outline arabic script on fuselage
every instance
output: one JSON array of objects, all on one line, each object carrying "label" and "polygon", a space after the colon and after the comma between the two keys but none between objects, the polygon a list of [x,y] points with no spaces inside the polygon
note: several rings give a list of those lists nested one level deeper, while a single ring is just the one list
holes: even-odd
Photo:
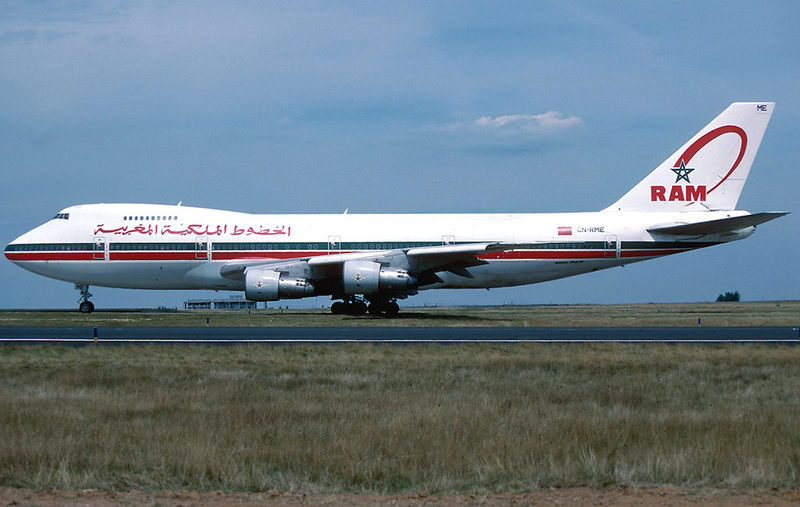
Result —
[{"label": "arabic script on fuselage", "polygon": [[181,228],[177,228],[168,224],[141,224],[134,226],[108,227],[104,224],[98,224],[94,230],[94,234],[134,235],[161,236],[171,235],[186,236],[221,236],[225,235],[238,236],[260,236],[291,235],[291,227],[283,226],[271,228],[260,226],[216,225],[191,224]]}]

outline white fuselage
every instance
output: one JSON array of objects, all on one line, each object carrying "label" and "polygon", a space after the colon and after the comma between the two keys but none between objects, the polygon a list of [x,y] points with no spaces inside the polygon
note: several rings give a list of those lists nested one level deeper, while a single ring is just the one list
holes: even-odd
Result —
[{"label": "white fuselage", "polygon": [[536,283],[631,263],[747,237],[754,228],[699,238],[663,237],[647,232],[647,228],[660,223],[686,223],[744,215],[748,212],[599,212],[552,214],[352,214],[330,215],[261,215],[189,207],[137,204],[95,204],[69,207],[53,219],[14,240],[6,249],[6,256],[21,267],[44,276],[84,285],[144,289],[185,289],[244,290],[244,280],[221,275],[222,266],[235,261],[295,259],[350,252],[400,250],[421,247],[497,242],[530,245],[522,248],[479,255],[484,264],[469,267],[469,277],[445,270],[437,273],[439,281],[420,288],[492,288]]}]

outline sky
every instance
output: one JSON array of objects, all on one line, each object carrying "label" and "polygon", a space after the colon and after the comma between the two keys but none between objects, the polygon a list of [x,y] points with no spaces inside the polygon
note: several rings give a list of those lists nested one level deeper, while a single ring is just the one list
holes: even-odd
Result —
[{"label": "sky", "polygon": [[[738,291],[748,301],[800,299],[800,277],[793,265],[800,247],[800,215],[795,208],[800,181],[796,134],[800,129],[800,3],[795,1],[611,2],[545,1],[493,2],[319,1],[167,2],[86,0],[74,2],[0,2],[0,240],[5,245],[70,205],[100,202],[139,202],[187,205],[258,213],[545,212],[596,211],[614,202],[734,101],[776,101],[776,109],[737,207],[753,212],[778,210],[796,213],[762,226],[748,240],[596,273],[519,288],[422,292],[404,305],[626,303],[714,301],[719,293]],[[36,276],[2,259],[0,308],[72,308],[79,297],[71,284]],[[226,298],[229,293],[127,290],[92,287],[93,302],[100,307],[181,307],[188,298]],[[301,307],[328,305],[328,297],[296,302]]]}]

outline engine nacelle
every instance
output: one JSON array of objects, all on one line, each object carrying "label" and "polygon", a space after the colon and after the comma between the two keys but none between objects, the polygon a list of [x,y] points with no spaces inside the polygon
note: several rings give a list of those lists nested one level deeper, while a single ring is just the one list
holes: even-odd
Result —
[{"label": "engine nacelle", "polygon": [[349,294],[363,294],[368,295],[375,294],[381,291],[392,291],[413,290],[417,288],[417,278],[405,270],[397,268],[390,268],[382,267],[380,263],[358,260],[344,261],[343,272],[344,293]]},{"label": "engine nacelle", "polygon": [[245,298],[252,301],[275,301],[287,298],[301,298],[315,295],[315,288],[312,281],[306,278],[288,277],[281,273],[272,269],[264,268],[247,268],[245,272]]}]

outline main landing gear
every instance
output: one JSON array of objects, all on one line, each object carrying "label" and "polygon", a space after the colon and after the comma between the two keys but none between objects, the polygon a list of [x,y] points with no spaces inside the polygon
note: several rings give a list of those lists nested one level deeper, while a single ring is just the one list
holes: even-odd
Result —
[{"label": "main landing gear", "polygon": [[392,316],[397,314],[399,310],[399,306],[394,299],[383,299],[370,301],[369,306],[365,300],[352,297],[343,301],[336,302],[331,305],[331,312],[336,315],[363,315],[368,312],[373,316],[377,316],[384,314],[388,316]]},{"label": "main landing gear", "polygon": [[363,300],[353,297],[342,301],[336,302],[331,305],[331,312],[336,315],[362,315],[368,312],[368,304]]},{"label": "main landing gear", "polygon": [[88,299],[92,297],[88,290],[89,286],[87,285],[75,284],[76,289],[80,290],[81,294],[79,301],[79,312],[86,314],[94,312],[94,307],[93,303]]},{"label": "main landing gear", "polygon": [[397,314],[399,310],[399,306],[394,299],[388,300],[380,300],[371,302],[368,308],[369,313],[374,316],[378,316],[384,314],[387,316],[393,316]]}]

